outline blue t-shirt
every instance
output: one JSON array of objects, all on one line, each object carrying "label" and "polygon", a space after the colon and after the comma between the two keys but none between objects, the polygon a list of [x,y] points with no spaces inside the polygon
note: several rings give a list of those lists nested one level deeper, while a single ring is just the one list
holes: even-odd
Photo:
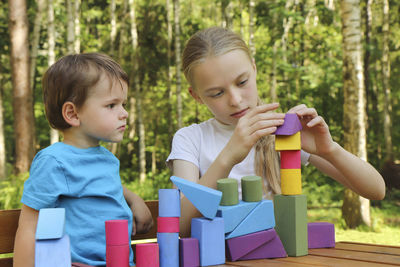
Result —
[{"label": "blue t-shirt", "polygon": [[[25,183],[21,202],[34,209],[61,207],[66,209],[66,219],[65,230],[71,241],[71,251],[72,261],[95,266],[105,266],[106,245],[105,234],[105,221],[127,219],[129,226],[129,236],[131,236],[132,228],[132,213],[123,196],[123,190],[119,174],[119,161],[113,154],[103,147],[99,146],[86,149],[81,149],[60,142],[52,145],[38,152],[31,165],[30,176]],[[131,248],[130,255],[130,265],[133,265],[133,253]]]}]

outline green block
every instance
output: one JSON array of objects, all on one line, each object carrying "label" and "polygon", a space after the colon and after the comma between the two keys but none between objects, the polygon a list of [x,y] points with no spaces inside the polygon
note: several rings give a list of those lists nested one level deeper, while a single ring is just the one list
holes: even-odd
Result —
[{"label": "green block", "polygon": [[263,191],[262,190],[262,184],[261,177],[257,176],[244,176],[246,177],[242,177],[241,181],[242,193],[242,200],[248,202],[258,202],[262,200]]},{"label": "green block", "polygon": [[222,198],[220,204],[222,206],[230,206],[235,205],[239,203],[238,188],[238,181],[235,179],[230,178],[227,178],[223,179],[219,179],[217,182],[217,190],[221,191],[222,193]]},{"label": "green block", "polygon": [[305,195],[292,195],[288,196],[284,195],[275,195],[274,200],[274,208],[276,225],[275,229],[279,236],[288,255],[289,256],[303,256],[308,254],[308,238],[307,215],[307,199]]}]

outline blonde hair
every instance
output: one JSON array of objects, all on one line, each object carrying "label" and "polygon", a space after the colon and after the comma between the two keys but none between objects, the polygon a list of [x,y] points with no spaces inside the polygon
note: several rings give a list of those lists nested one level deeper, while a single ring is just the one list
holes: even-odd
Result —
[{"label": "blonde hair", "polygon": [[[217,57],[238,49],[244,51],[251,62],[252,60],[251,52],[248,47],[241,37],[235,33],[227,29],[219,27],[212,27],[198,32],[191,37],[186,44],[183,53],[182,62],[182,66],[185,77],[195,91],[196,90],[193,78],[193,68],[202,63],[209,57]],[[269,135],[259,139],[255,146],[255,169],[256,175],[260,176],[268,183],[263,183],[264,187],[264,192],[268,198],[272,192],[271,197],[276,194],[281,194],[280,181],[280,174],[279,157],[274,148],[274,143],[275,139],[273,135]],[[258,105],[262,104],[260,99]]]}]

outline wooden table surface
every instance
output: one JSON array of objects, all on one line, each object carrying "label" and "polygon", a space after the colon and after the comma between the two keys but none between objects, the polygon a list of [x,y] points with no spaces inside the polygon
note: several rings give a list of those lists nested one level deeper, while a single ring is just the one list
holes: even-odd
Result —
[{"label": "wooden table surface", "polygon": [[390,246],[370,244],[346,242],[337,242],[335,248],[311,249],[309,251],[309,255],[300,257],[291,257],[272,259],[251,260],[245,261],[227,262],[221,266],[231,267],[244,266],[258,267],[265,266],[342,266],[361,267],[384,266],[400,266],[400,246]]}]

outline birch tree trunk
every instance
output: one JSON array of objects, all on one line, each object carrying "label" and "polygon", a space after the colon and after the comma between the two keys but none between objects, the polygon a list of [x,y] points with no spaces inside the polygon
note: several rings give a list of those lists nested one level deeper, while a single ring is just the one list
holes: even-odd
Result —
[{"label": "birch tree trunk", "polygon": [[254,59],[256,51],[254,41],[254,16],[255,0],[249,0],[249,46],[251,53],[251,54]]},{"label": "birch tree trunk", "polygon": [[182,106],[181,85],[181,57],[180,36],[180,11],[179,0],[173,0],[174,8],[174,14],[175,36],[175,49],[176,71],[176,90],[177,104],[178,128],[179,130],[182,126]]},{"label": "birch tree trunk", "polygon": [[74,52],[74,41],[75,37],[74,18],[74,9],[72,1],[74,0],[66,0],[67,8],[67,48],[68,54],[73,54]]},{"label": "birch tree trunk", "polygon": [[[361,19],[360,4],[359,0],[341,0],[342,36],[343,34],[343,76],[344,98],[344,148],[366,161],[367,160],[366,145],[365,104],[364,75],[362,60],[362,45],[361,40],[362,36],[361,27]],[[342,211],[342,215],[348,227],[354,228],[362,224],[370,225],[370,213],[369,200],[361,197],[349,189],[345,189]]]},{"label": "birch tree trunk", "polygon": [[15,173],[27,172],[34,154],[34,137],[35,135],[33,109],[33,98],[29,83],[30,78],[29,73],[30,69],[29,64],[29,55],[28,24],[26,4],[25,0],[9,0],[9,27],[11,51],[11,66],[12,74],[13,96],[14,129],[15,137]]},{"label": "birch tree trunk", "polygon": [[74,11],[74,51],[76,54],[80,53],[80,10],[81,0],[75,0]]},{"label": "birch tree trunk", "polygon": [[115,0],[111,0],[110,5],[110,16],[111,20],[110,22],[111,26],[110,37],[111,46],[110,44],[110,54],[113,58],[114,57],[115,49],[115,41],[117,33],[116,18],[115,12],[116,8],[116,5]]}]

